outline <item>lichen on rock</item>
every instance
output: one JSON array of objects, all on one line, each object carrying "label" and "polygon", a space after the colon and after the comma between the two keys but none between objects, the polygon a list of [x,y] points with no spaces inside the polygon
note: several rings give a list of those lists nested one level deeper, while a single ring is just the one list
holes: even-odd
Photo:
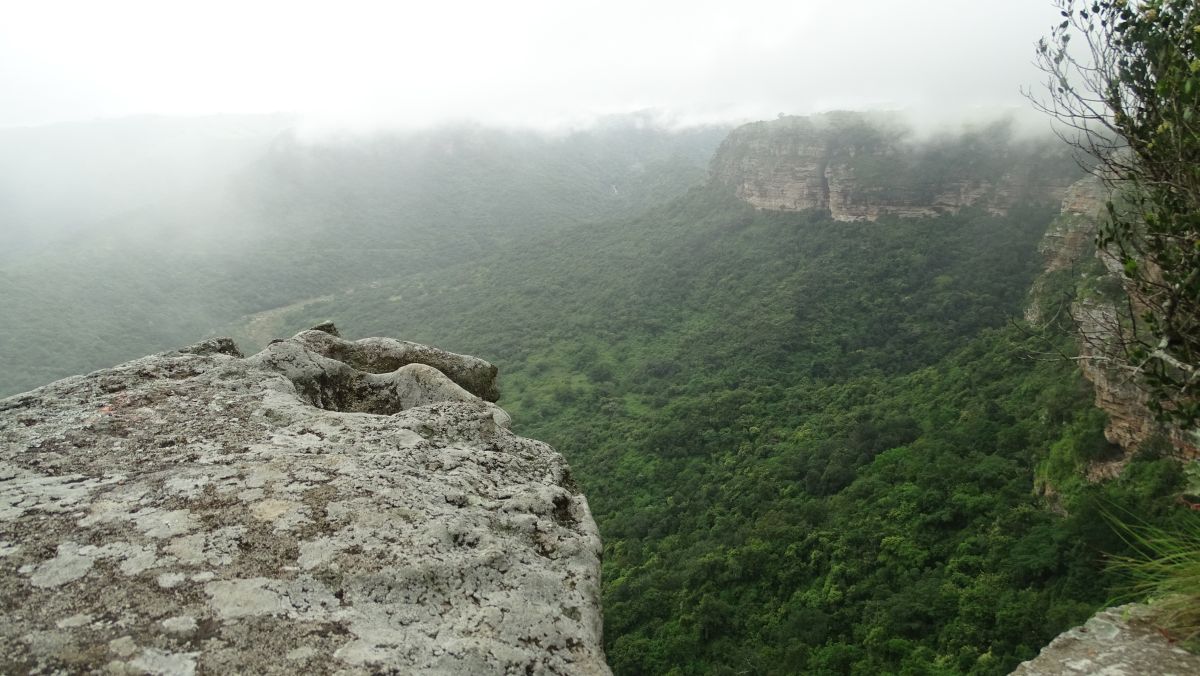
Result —
[{"label": "lichen on rock", "polygon": [[507,414],[496,405],[495,367],[481,360],[383,337],[347,342],[326,324],[243,358],[231,340],[219,338],[0,399],[0,673],[496,673],[607,674],[601,644],[598,532],[564,460],[550,446],[512,434]]}]

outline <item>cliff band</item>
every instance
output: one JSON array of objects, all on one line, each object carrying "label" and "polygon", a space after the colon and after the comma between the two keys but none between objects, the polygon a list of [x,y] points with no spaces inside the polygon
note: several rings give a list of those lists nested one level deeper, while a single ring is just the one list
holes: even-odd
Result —
[{"label": "cliff band", "polygon": [[822,210],[838,221],[872,221],[885,216],[921,218],[956,213],[971,206],[1001,216],[1016,204],[1060,200],[1070,180],[1058,151],[1012,142],[1010,130],[1004,124],[963,136],[916,141],[912,131],[887,116],[848,112],[838,112],[808,117],[782,117],[777,120],[747,124],[735,129],[719,147],[709,172],[713,183],[730,187],[739,198],[757,208],[775,211]]}]

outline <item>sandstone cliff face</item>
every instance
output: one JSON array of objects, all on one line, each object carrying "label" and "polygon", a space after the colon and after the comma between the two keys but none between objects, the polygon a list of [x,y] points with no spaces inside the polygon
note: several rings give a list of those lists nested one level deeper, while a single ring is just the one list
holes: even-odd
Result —
[{"label": "sandstone cliff face", "polygon": [[829,208],[829,190],[828,177],[831,149],[825,126],[806,118],[784,118],[776,122],[758,122],[735,129],[720,146],[712,162],[712,176],[715,181],[734,186],[739,197],[759,208],[790,211]]},{"label": "sandstone cliff face", "polygon": [[1070,273],[1078,264],[1096,253],[1094,243],[1096,237],[1098,224],[1105,207],[1106,193],[1100,181],[1090,176],[1073,183],[1065,190],[1059,215],[1051,224],[1039,245],[1038,250],[1043,259],[1043,274],[1036,279],[1030,291],[1031,301],[1026,308],[1023,318],[1032,324],[1039,325],[1048,319],[1044,314],[1043,301],[1054,300],[1045,298],[1048,277],[1055,273]]},{"label": "sandstone cliff face", "polygon": [[922,143],[908,141],[909,131],[883,117],[849,113],[836,113],[809,118],[789,117],[746,125],[733,131],[715,155],[711,169],[712,181],[732,187],[737,196],[757,208],[782,211],[827,210],[836,221],[872,221],[882,216],[927,217],[957,212],[968,207],[977,207],[1001,216],[1019,201],[1059,200],[1068,182],[1059,173],[1042,171],[1035,165],[1004,157],[1002,146],[981,148],[974,141],[961,139]]},{"label": "sandstone cliff face", "polygon": [[1094,251],[1093,245],[1097,232],[1097,224],[1105,209],[1106,195],[1102,184],[1092,176],[1075,182],[1065,190],[1061,207],[1061,215],[1052,224],[1039,246],[1039,252],[1044,256],[1044,272],[1054,272],[1071,268],[1082,259]]},{"label": "sandstone cliff face", "polygon": [[495,368],[481,360],[390,339],[342,340],[329,325],[273,344],[247,359],[225,338],[57,382],[0,403],[0,673],[463,673],[608,674],[602,653],[599,590],[600,541],[585,499],[576,491],[563,458],[547,445],[511,434],[507,415],[495,405]]},{"label": "sandstone cliff face", "polygon": [[1106,210],[1107,190],[1096,177],[1087,177],[1071,185],[1064,195],[1060,217],[1051,225],[1040,246],[1046,274],[1036,281],[1031,293],[1033,299],[1026,313],[1026,319],[1036,324],[1045,320],[1040,302],[1050,273],[1072,274],[1080,264],[1093,257],[1100,263],[1072,282],[1076,298],[1068,309],[1079,336],[1080,369],[1094,387],[1096,405],[1108,415],[1105,437],[1125,452],[1126,458],[1094,464],[1086,470],[1090,480],[1116,477],[1126,464],[1127,458],[1155,440],[1165,439],[1181,459],[1200,459],[1200,450],[1183,430],[1159,423],[1149,408],[1147,395],[1138,387],[1130,371],[1119,366],[1109,357],[1120,357],[1123,328],[1121,314],[1126,304],[1121,263],[1106,252],[1097,249],[1094,242]]},{"label": "sandstone cliff face", "polygon": [[[1081,299],[1072,304],[1071,314],[1080,336],[1080,367],[1083,374],[1094,385],[1096,406],[1107,414],[1106,438],[1123,449],[1127,457],[1137,452],[1155,439],[1166,438],[1183,458],[1195,457],[1195,450],[1186,440],[1179,429],[1159,423],[1150,409],[1148,396],[1137,386],[1132,372],[1114,365],[1106,359],[1120,354],[1119,341],[1121,323],[1116,304],[1104,299]],[[1125,458],[1117,461],[1093,465],[1087,469],[1089,478],[1095,480],[1116,477],[1125,466]]]}]

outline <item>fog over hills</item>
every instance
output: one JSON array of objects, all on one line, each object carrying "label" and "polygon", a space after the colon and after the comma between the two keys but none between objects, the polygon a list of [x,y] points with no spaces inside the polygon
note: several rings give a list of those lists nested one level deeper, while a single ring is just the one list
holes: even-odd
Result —
[{"label": "fog over hills", "polygon": [[[4,175],[14,227],[5,231],[11,243],[0,271],[14,291],[0,299],[8,324],[0,349],[24,365],[4,375],[0,391],[9,393],[51,378],[100,367],[210,333],[238,317],[385,278],[473,260],[508,242],[530,241],[601,220],[630,216],[703,180],[708,158],[728,130],[714,125],[670,131],[647,125],[644,116],[629,116],[574,133],[557,135],[459,124],[428,130],[311,137],[277,117],[124,120],[6,131],[13,170]],[[62,182],[40,179],[55,158],[65,167]],[[25,183],[38,179],[45,188],[28,190]],[[111,133],[113,127],[128,134],[128,141]],[[64,197],[79,184],[88,187]],[[20,375],[28,367],[39,375]]]},{"label": "fog over hills", "polygon": [[222,190],[233,175],[264,154],[278,135],[295,123],[289,116],[269,116],[215,116],[202,118],[158,117],[121,118],[84,123],[63,123],[49,126],[0,128],[0,219],[6,225],[0,233],[0,251],[9,256],[69,235],[79,235],[101,227],[127,228],[131,213]]}]

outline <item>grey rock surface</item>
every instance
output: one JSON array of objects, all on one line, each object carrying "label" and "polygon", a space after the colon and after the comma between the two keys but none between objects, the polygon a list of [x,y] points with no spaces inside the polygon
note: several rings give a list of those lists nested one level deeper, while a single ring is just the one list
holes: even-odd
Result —
[{"label": "grey rock surface", "polygon": [[495,403],[495,368],[481,360],[391,339],[343,340],[326,324],[244,358],[227,338],[141,359],[0,400],[0,673],[214,674],[219,673],[608,674],[602,651],[599,591],[600,540],[585,499],[573,485],[566,462],[550,446],[511,434],[508,417]]},{"label": "grey rock surface", "polygon": [[1102,610],[1082,625],[1061,634],[1035,658],[1022,664],[1013,672],[1013,676],[1070,676],[1093,675],[1116,676],[1186,676],[1200,674],[1200,657],[1175,645],[1159,632],[1147,618],[1147,608],[1137,603]]}]

